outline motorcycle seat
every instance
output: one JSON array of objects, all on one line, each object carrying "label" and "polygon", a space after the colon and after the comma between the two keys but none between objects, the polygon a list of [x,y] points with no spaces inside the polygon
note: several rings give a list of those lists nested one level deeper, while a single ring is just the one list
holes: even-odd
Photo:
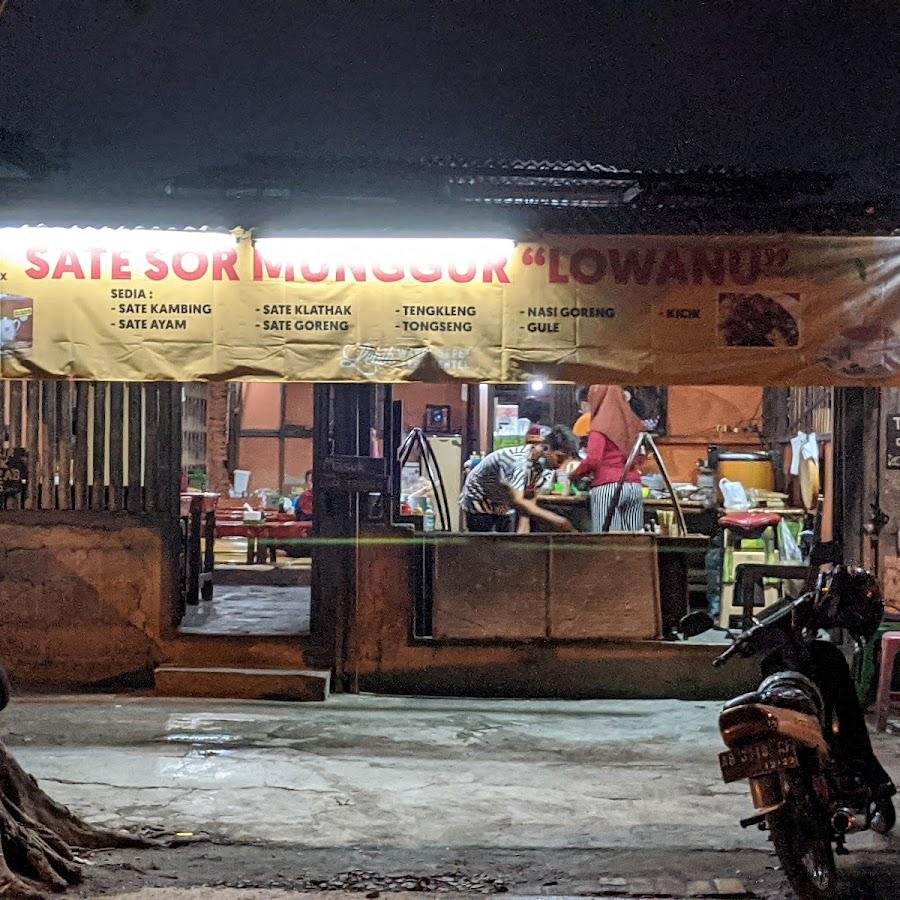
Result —
[{"label": "motorcycle seat", "polygon": [[759,691],[753,691],[738,696],[726,702],[722,707],[722,711],[728,710],[742,706],[760,704],[763,702]]},{"label": "motorcycle seat", "polygon": [[723,707],[723,711],[746,705],[761,704],[784,709],[789,709],[809,715],[821,716],[824,705],[819,690],[812,681],[800,673],[786,671],[769,676],[762,682],[756,691],[746,693],[730,700]]}]

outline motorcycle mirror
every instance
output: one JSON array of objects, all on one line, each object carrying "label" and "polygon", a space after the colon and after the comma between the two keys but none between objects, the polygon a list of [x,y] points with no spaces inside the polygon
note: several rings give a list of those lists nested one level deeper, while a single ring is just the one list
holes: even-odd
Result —
[{"label": "motorcycle mirror", "polygon": [[684,616],[680,621],[679,627],[682,634],[685,638],[693,637],[706,632],[715,628],[715,623],[711,616],[705,611],[701,610],[697,610]]}]

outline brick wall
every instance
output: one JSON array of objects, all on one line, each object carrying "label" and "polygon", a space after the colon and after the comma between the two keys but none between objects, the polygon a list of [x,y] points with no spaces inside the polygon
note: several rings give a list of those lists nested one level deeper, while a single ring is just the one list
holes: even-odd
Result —
[{"label": "brick wall", "polygon": [[84,513],[27,513],[5,512],[0,520],[0,609],[3,624],[0,633],[0,658],[16,684],[40,687],[72,688],[147,670],[158,657],[158,645],[163,626],[166,567],[161,532],[141,519],[120,514]]},{"label": "brick wall", "polygon": [[208,479],[208,489],[227,496],[230,485],[230,479],[227,467],[229,438],[228,407],[228,395],[229,385],[225,383],[209,383],[207,387],[206,428],[207,439],[206,468]]}]

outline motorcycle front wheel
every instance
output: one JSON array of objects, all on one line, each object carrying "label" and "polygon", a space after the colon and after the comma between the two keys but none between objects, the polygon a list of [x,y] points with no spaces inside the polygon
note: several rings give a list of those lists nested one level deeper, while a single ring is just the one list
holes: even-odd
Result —
[{"label": "motorcycle front wheel", "polygon": [[833,900],[837,895],[838,880],[829,828],[821,813],[817,814],[816,805],[804,791],[802,796],[795,795],[789,798],[783,808],[767,817],[771,839],[785,874],[800,900]]}]

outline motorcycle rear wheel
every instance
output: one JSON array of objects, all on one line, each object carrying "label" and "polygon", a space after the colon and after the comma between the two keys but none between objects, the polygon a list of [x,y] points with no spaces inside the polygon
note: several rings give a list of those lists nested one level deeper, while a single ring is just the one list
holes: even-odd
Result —
[{"label": "motorcycle rear wheel", "polygon": [[784,871],[799,900],[832,900],[837,897],[838,879],[829,829],[820,816],[815,815],[813,804],[807,801],[799,804],[794,800],[789,800],[785,807],[767,817],[771,839]]}]

